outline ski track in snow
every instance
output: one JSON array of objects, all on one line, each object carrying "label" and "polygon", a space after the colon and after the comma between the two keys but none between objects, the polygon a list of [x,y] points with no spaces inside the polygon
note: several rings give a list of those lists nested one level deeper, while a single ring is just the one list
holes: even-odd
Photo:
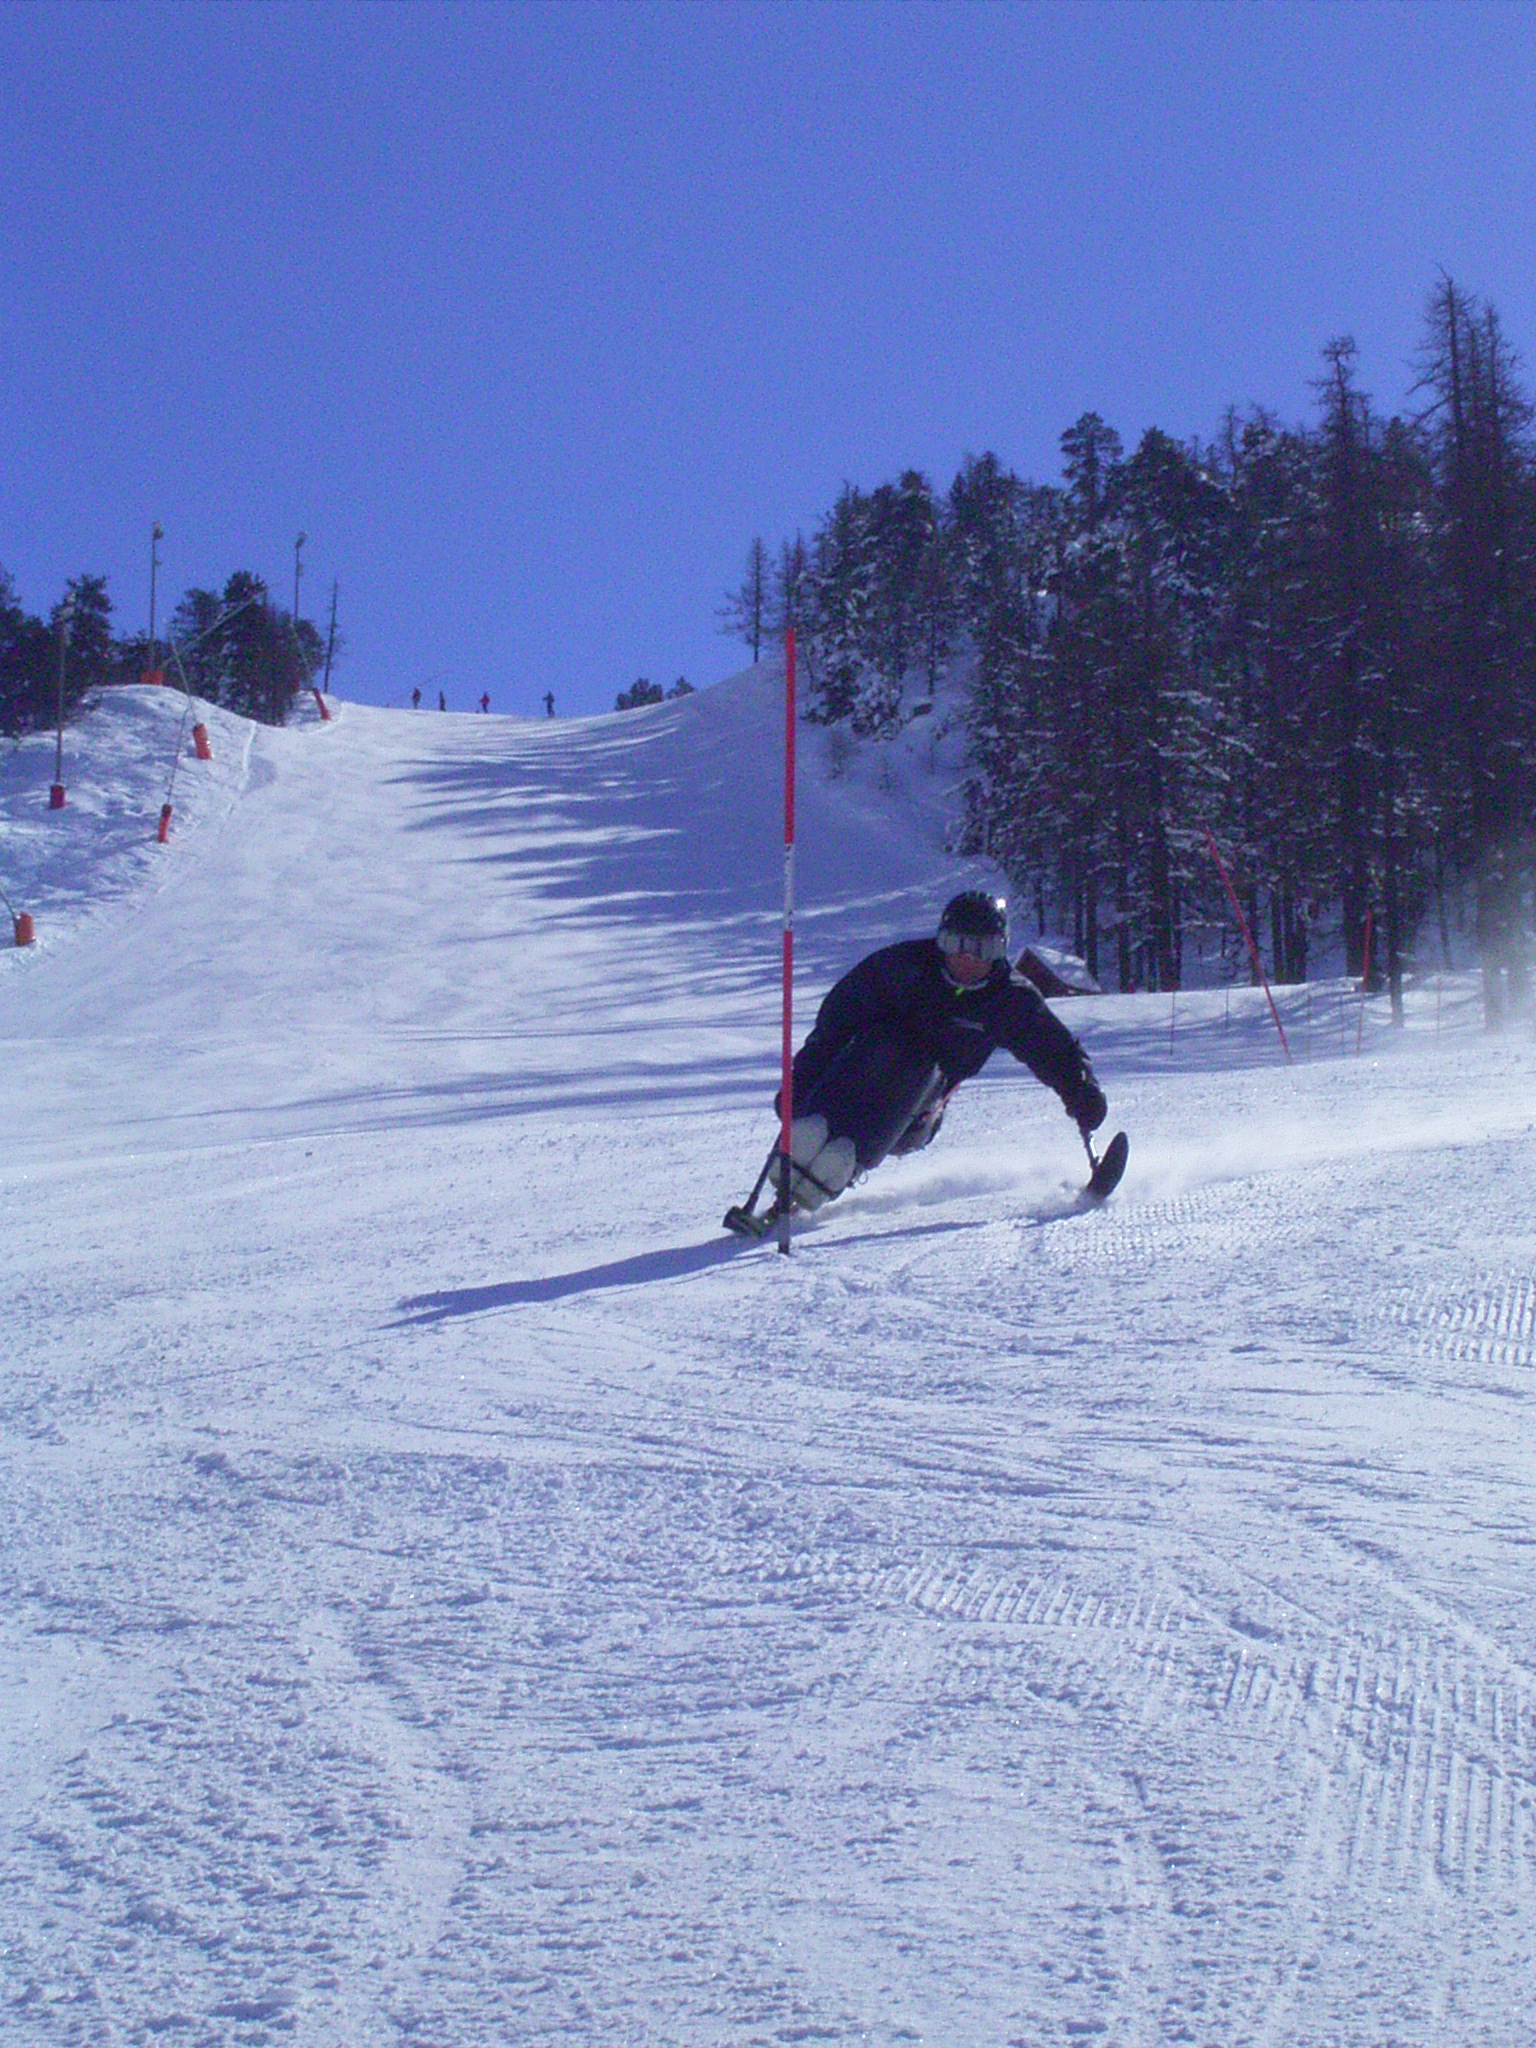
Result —
[{"label": "ski track in snow", "polygon": [[[1400,1035],[1336,985],[1283,994],[1295,1068],[1251,992],[1073,1003],[1133,1152],[1114,1203],[1077,1212],[1084,1162],[1057,1104],[1002,1061],[960,1094],[934,1151],[890,1166],[798,1231],[792,1258],[718,1233],[767,1148],[777,1033],[774,677],[760,672],[674,705],[570,726],[362,711],[279,734],[213,712],[214,772],[181,768],[172,844],[147,850],[180,700],[122,691],[77,734],[67,831],[45,860],[25,748],[0,780],[0,840],[40,911],[38,952],[0,957],[8,1144],[0,1175],[7,1350],[0,1382],[0,1845],[0,2041],[7,2043],[712,2043],[1505,2044],[1536,1991],[1536,1640],[1529,1513],[1536,1358],[1536,1056],[1527,1030],[1485,1040],[1466,977],[1416,988]],[[941,845],[943,750],[929,740],[802,788],[802,1010],[859,948],[927,923],[955,880]]]}]

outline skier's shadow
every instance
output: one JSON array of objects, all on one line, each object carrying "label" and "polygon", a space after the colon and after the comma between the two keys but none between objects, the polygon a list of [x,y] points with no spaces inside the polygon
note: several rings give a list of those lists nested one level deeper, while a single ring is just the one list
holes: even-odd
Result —
[{"label": "skier's shadow", "polygon": [[539,1278],[425,1294],[400,1301],[400,1318],[389,1327],[398,1328],[437,1323],[522,1305],[551,1302],[596,1291],[684,1278],[737,1258],[747,1246],[737,1238],[713,1238],[702,1243],[649,1252],[605,1264]]},{"label": "skier's shadow", "polygon": [[[953,1235],[986,1227],[984,1223],[974,1220],[954,1220],[909,1225],[893,1229],[866,1229],[855,1235],[830,1236],[822,1240],[828,1247],[840,1251],[867,1245],[889,1246],[898,1242],[922,1238]],[[796,1233],[796,1243],[803,1234],[807,1250],[819,1249],[814,1231]]]},{"label": "skier's shadow", "polygon": [[[401,1300],[394,1329],[434,1324],[524,1305],[547,1303],[599,1291],[685,1278],[729,1262],[764,1246],[755,1241],[729,1237],[651,1252],[566,1273],[419,1295]],[[841,1250],[868,1244],[946,1235],[985,1227],[979,1221],[969,1220],[914,1224],[892,1230],[867,1229],[858,1234],[823,1240]],[[808,1252],[817,1249],[817,1230],[801,1228],[794,1235]],[[1045,1212],[1023,1220],[1043,1222],[1062,1212]]]}]

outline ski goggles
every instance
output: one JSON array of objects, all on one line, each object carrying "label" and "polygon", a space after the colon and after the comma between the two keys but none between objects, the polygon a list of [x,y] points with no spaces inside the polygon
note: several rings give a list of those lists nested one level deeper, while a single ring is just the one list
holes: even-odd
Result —
[{"label": "ski goggles", "polygon": [[937,943],[942,953],[951,957],[963,952],[984,962],[991,963],[1003,959],[1007,951],[1006,935],[1000,934],[975,934],[941,929],[937,935]]}]

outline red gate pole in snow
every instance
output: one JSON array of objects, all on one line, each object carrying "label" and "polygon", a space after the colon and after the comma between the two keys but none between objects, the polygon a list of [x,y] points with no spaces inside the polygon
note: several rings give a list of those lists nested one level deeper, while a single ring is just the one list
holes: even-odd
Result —
[{"label": "red gate pole in snow", "polygon": [[1212,833],[1208,827],[1205,836],[1247,947],[1254,970],[1264,990],[1287,1063],[1293,1062],[1282,1024],[1249,927]]},{"label": "red gate pole in snow", "polygon": [[782,1051],[778,1247],[781,1254],[788,1254],[790,1246],[791,1158],[790,1146],[793,1115],[793,940],[795,817],[796,659],[796,640],[793,626],[785,632],[785,703],[784,914],[782,944]]}]

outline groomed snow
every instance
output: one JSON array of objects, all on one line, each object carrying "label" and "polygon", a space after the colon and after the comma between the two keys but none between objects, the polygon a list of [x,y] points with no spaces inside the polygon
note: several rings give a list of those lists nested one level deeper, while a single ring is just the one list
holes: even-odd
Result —
[{"label": "groomed snow", "polygon": [[[1071,1213],[1085,1162],[1058,1105],[1004,1057],[960,1094],[932,1153],[885,1168],[799,1234],[790,1259],[720,1234],[769,1145],[778,1030],[778,679],[765,669],[655,710],[566,724],[361,709],[278,733],[210,712],[214,762],[181,761],[171,843],[152,844],[183,705],[171,691],[116,691],[66,739],[67,810],[45,811],[53,742],[29,741],[0,769],[0,884],[38,922],[38,947],[0,952],[4,1357],[0,1373],[0,2041],[22,2044],[898,2043],[1508,2044],[1536,2004],[1536,1659],[1530,1438],[1536,1371],[1536,1054],[1528,1026],[1486,1038],[1467,977],[1416,987],[1402,1033],[1336,981],[1286,996],[1293,1067],[1252,991],[1065,1003],[1134,1142],[1126,1184],[1102,1214]],[[801,808],[800,1015],[863,947],[927,927],[964,872],[941,851],[953,761],[940,734],[830,776],[823,735],[807,734]]]}]

